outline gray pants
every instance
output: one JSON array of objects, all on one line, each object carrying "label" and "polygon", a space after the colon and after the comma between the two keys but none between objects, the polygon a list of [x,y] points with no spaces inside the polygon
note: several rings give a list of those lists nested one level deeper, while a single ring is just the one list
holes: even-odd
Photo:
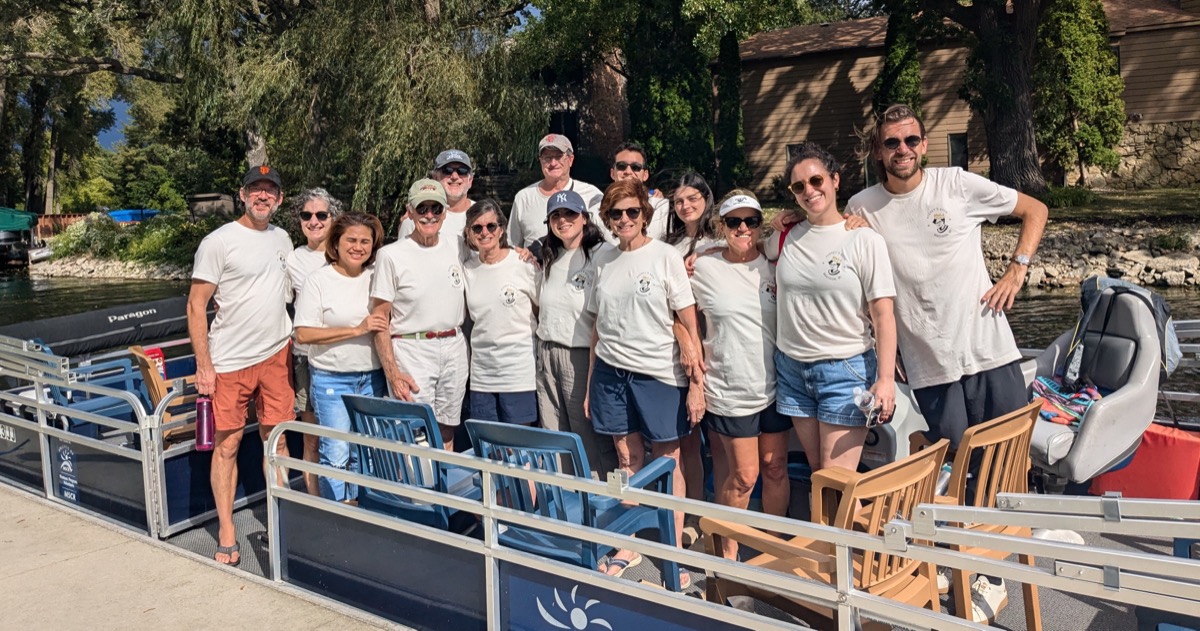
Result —
[{"label": "gray pants", "polygon": [[589,357],[589,349],[567,347],[553,342],[539,341],[538,350],[537,399],[543,427],[551,430],[571,432],[580,435],[591,469],[603,480],[609,472],[616,468],[618,463],[614,444],[610,437],[596,434],[584,411],[584,400],[586,395]]}]

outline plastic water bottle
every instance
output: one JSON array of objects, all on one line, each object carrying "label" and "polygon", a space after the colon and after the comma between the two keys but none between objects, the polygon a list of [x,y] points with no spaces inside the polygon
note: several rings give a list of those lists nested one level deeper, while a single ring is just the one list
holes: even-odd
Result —
[{"label": "plastic water bottle", "polygon": [[195,442],[197,451],[211,451],[214,447],[215,422],[213,412],[211,398],[202,395],[196,399],[196,438]]},{"label": "plastic water bottle", "polygon": [[876,406],[876,400],[873,392],[855,386],[853,392],[855,405],[869,418]]},{"label": "plastic water bottle", "polygon": [[943,496],[947,493],[952,471],[952,467],[950,463],[945,463],[942,466],[937,479],[935,494],[939,496]]}]

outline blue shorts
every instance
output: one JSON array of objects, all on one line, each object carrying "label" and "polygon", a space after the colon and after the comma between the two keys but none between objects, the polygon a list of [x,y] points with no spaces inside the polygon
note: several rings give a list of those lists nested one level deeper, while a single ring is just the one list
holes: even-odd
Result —
[{"label": "blue shorts", "polygon": [[652,377],[615,368],[596,357],[591,379],[589,394],[589,408],[595,433],[616,436],[640,433],[652,442],[665,442],[677,440],[692,433],[685,404],[689,387],[666,384]]},{"label": "blue shorts", "polygon": [[469,394],[470,418],[480,420],[527,425],[536,423],[538,419],[538,412],[536,391],[495,393],[489,392],[480,392],[471,390]]},{"label": "blue shorts", "polygon": [[854,427],[866,427],[867,418],[854,403],[854,388],[869,390],[877,376],[877,358],[874,349],[846,359],[823,360],[812,362],[804,362],[793,359],[776,349],[775,358],[777,385],[776,400],[778,413],[789,416],[816,419],[820,422],[834,425]]}]

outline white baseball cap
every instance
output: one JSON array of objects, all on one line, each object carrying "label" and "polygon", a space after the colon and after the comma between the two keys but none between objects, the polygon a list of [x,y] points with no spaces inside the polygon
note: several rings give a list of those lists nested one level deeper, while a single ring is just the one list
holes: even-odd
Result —
[{"label": "white baseball cap", "polygon": [[748,195],[736,195],[724,201],[719,208],[719,216],[722,217],[735,210],[742,208],[749,208],[757,211],[761,213],[762,209],[761,205],[755,198]]}]

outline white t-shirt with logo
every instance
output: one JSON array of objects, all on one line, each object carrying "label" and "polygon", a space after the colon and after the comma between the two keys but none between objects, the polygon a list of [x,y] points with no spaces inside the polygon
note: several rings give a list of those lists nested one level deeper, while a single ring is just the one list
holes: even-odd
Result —
[{"label": "white t-shirt with logo", "polygon": [[467,285],[466,300],[473,323],[471,331],[470,386],[474,392],[525,392],[535,390],[535,332],[538,322],[533,310],[538,304],[538,271],[534,264],[523,262],[515,251],[511,250],[503,260],[494,264],[485,264],[475,255],[464,264],[464,273]]},{"label": "white t-shirt with logo", "polygon": [[461,238],[439,237],[438,243],[430,247],[423,247],[410,237],[384,247],[378,250],[370,297],[392,302],[391,319],[391,335],[448,330],[463,325],[465,313],[464,291],[465,283],[462,266],[467,250]]},{"label": "white t-shirt with logo", "polygon": [[697,306],[705,320],[704,358],[708,368],[704,382],[708,410],[726,416],[745,416],[761,411],[774,401],[776,384],[774,357],[776,330],[776,287],[774,267],[761,255],[747,263],[731,263],[721,254],[698,257],[691,283]]},{"label": "white t-shirt with logo", "polygon": [[815,226],[807,222],[798,225],[787,235],[776,268],[779,306],[777,343],[780,350],[793,359],[805,362],[849,358],[871,349],[874,344],[869,319],[869,301],[896,296],[886,245],[880,235],[870,230],[846,231],[844,220],[829,226]]},{"label": "white t-shirt with logo", "polygon": [[192,275],[193,279],[216,284],[214,299],[218,308],[208,335],[210,356],[216,373],[229,373],[255,365],[271,357],[287,344],[293,328],[285,306],[290,301],[292,290],[287,268],[287,258],[294,248],[285,230],[271,224],[266,230],[257,230],[233,221],[222,226],[204,238],[197,250]]},{"label": "white t-shirt with logo", "polygon": [[539,339],[555,343],[572,348],[590,348],[595,315],[586,309],[587,296],[594,282],[596,270],[595,266],[601,252],[615,247],[603,242],[592,251],[591,260],[587,259],[582,248],[562,251],[545,274],[539,274],[541,282],[537,335]]},{"label": "white t-shirt with logo", "polygon": [[[509,240],[513,246],[527,248],[535,241],[545,236],[548,232],[546,209],[551,196],[544,194],[536,182],[522,189],[516,194],[510,214],[507,228]],[[610,231],[606,229],[598,214],[598,208],[604,194],[596,187],[587,183],[571,179],[563,190],[572,190],[581,196],[593,221],[610,244],[616,242]]]},{"label": "white t-shirt with logo", "polygon": [[[466,211],[459,212],[444,211],[444,217],[439,230],[439,235],[443,238],[463,237],[464,231],[466,227]],[[398,231],[398,235],[400,240],[407,238],[415,229],[415,224],[410,214],[407,214],[402,220]]]},{"label": "white t-shirt with logo", "polygon": [[[344,276],[332,266],[325,266],[312,273],[308,278],[296,302],[295,327],[336,328],[358,326],[370,313],[370,290],[374,268],[367,267],[355,278]],[[373,333],[367,333],[350,339],[328,344],[308,344],[308,356],[312,367],[331,372],[363,372],[378,369],[381,365],[373,346]]]},{"label": "white t-shirt with logo", "polygon": [[[291,302],[298,302],[299,293],[304,286],[309,275],[327,264],[324,250],[314,250],[304,244],[294,249],[289,255],[287,263],[291,287]],[[298,343],[293,343],[293,355],[304,356],[308,355],[309,347]]]},{"label": "white t-shirt with logo", "polygon": [[904,195],[893,195],[877,184],[850,198],[846,211],[863,216],[871,227],[882,235],[891,256],[897,292],[895,312],[898,332],[898,344],[912,388],[919,388],[948,383],[1020,360],[1020,354],[1004,313],[984,309],[979,300],[993,285],[986,268],[981,245],[981,225],[1012,213],[1017,203],[1017,192],[956,167],[925,169],[917,189]]},{"label": "white t-shirt with logo", "polygon": [[637,249],[627,253],[615,248],[596,253],[596,279],[589,296],[587,309],[595,315],[598,340],[596,355],[613,367],[648,376],[670,385],[686,387],[688,380],[679,360],[679,349],[672,330],[673,314],[695,303],[682,256],[674,248],[660,241],[651,240]]}]

